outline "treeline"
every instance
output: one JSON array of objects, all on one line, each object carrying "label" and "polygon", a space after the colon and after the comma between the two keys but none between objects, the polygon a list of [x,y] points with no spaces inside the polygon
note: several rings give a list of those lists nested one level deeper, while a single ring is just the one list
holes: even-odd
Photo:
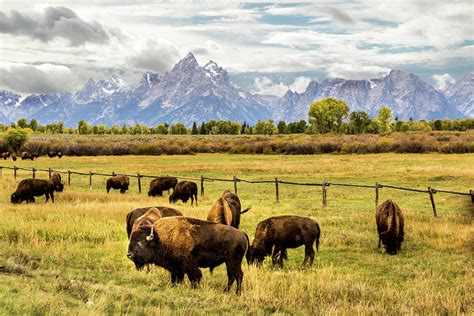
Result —
[{"label": "treeline", "polygon": [[179,123],[171,125],[164,123],[151,127],[141,124],[136,124],[131,126],[123,125],[114,125],[110,127],[103,124],[97,125],[92,125],[80,119],[76,128],[65,128],[63,122],[41,125],[34,118],[29,122],[25,119],[19,119],[16,124],[4,125],[0,123],[0,132],[13,128],[30,129],[33,133],[46,134],[116,135],[145,135],[149,134],[164,135],[258,135],[289,134],[346,134],[350,135],[365,134],[379,134],[384,135],[394,132],[405,132],[414,131],[418,132],[441,131],[465,131],[474,128],[474,119],[438,120],[423,120],[415,121],[411,119],[404,121],[392,116],[391,108],[383,107],[379,110],[377,118],[372,118],[364,111],[349,112],[349,108],[343,101],[332,98],[327,98],[312,103],[308,115],[308,121],[304,120],[288,123],[282,120],[277,123],[273,120],[259,121],[254,125],[226,120],[212,120],[200,123],[194,122],[191,128],[187,128],[183,123]]}]

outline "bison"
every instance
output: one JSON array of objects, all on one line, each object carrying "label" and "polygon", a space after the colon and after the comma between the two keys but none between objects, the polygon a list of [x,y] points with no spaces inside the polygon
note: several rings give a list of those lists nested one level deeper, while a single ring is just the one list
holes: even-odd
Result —
[{"label": "bison", "polygon": [[63,155],[62,152],[58,152],[57,155],[58,158],[62,158]]},{"label": "bison", "polygon": [[126,217],[126,225],[127,235],[129,239],[131,234],[133,225],[136,219],[137,219],[142,216],[149,210],[155,208],[156,210],[157,208],[160,213],[161,217],[180,216],[184,215],[179,211],[173,208],[166,207],[160,206],[149,206],[151,207],[139,208],[138,208],[128,213]]},{"label": "bison", "polygon": [[55,185],[51,179],[46,180],[38,179],[25,179],[20,181],[17,188],[15,192],[11,194],[11,201],[13,204],[20,203],[25,200],[28,203],[35,202],[34,196],[38,196],[45,195],[47,203],[50,197],[54,204],[54,195]]},{"label": "bison", "polygon": [[225,291],[229,291],[235,280],[237,284],[236,294],[240,294],[243,275],[241,264],[249,244],[246,235],[241,231],[230,226],[187,217],[178,216],[159,219],[153,226],[143,225],[132,231],[127,257],[134,262],[137,269],[142,269],[145,264],[153,264],[163,267],[171,273],[171,283],[182,282],[186,273],[193,286],[197,285],[203,276],[200,269],[225,263],[227,270],[228,281]]},{"label": "bison", "polygon": [[26,160],[31,159],[29,160],[34,160],[34,156],[30,153],[26,152],[22,152],[21,157],[22,160]]},{"label": "bison", "polygon": [[172,194],[169,197],[169,202],[174,204],[177,200],[181,200],[184,204],[185,203],[190,199],[191,199],[191,206],[193,203],[195,198],[196,203],[196,207],[198,205],[198,201],[197,194],[198,191],[196,183],[188,181],[182,181],[177,184],[174,189]]},{"label": "bison", "polygon": [[305,246],[305,256],[302,267],[309,261],[310,267],[313,263],[315,254],[312,243],[316,243],[316,250],[319,251],[320,228],[318,223],[310,218],[298,216],[286,215],[288,216],[281,216],[271,217],[262,221],[258,224],[253,242],[247,255],[247,261],[259,265],[263,262],[265,256],[272,255],[272,264],[276,266],[277,262],[282,269],[283,265],[283,259],[287,259],[287,248],[296,248],[303,245]]},{"label": "bison", "polygon": [[107,193],[109,193],[110,189],[119,189],[120,193],[124,194],[128,189],[129,185],[129,177],[127,176],[114,176],[114,177],[107,179],[106,185]]},{"label": "bison", "polygon": [[251,208],[248,208],[241,212],[241,204],[238,196],[234,194],[228,190],[225,190],[222,194],[220,198],[214,203],[207,217],[207,221],[219,223],[232,226],[232,227],[239,228],[240,220],[240,215],[248,211]]},{"label": "bison", "polygon": [[54,151],[48,151],[47,154],[49,158],[51,158],[56,157],[58,153]]},{"label": "bison", "polygon": [[401,250],[401,244],[404,239],[404,219],[402,211],[396,203],[389,199],[379,206],[376,211],[376,222],[379,240],[378,245],[380,249],[382,241],[387,253],[394,255]]},{"label": "bison", "polygon": [[54,171],[51,176],[51,180],[52,180],[55,186],[55,191],[60,192],[62,192],[64,188],[64,185],[61,180],[61,176],[58,172]]},{"label": "bison", "polygon": [[150,183],[150,188],[148,194],[148,196],[162,196],[163,191],[167,190],[174,189],[178,181],[176,177],[160,177],[153,179]]},{"label": "bison", "polygon": [[37,159],[39,156],[40,155],[36,152],[34,152],[31,154],[34,159]]},{"label": "bison", "polygon": [[2,154],[2,158],[5,160],[7,160],[10,156],[11,155],[10,152],[3,152]]},{"label": "bison", "polygon": [[17,157],[15,153],[12,153],[11,156],[13,161],[16,161],[17,159]]}]

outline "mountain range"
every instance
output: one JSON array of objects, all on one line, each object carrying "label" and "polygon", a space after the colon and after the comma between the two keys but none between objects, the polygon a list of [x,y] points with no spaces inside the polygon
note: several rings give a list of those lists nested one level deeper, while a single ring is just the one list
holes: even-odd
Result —
[{"label": "mountain range", "polygon": [[234,84],[231,80],[227,71],[211,60],[204,66],[199,65],[191,52],[163,75],[155,73],[145,73],[138,83],[130,84],[120,78],[111,76],[100,81],[88,80],[82,89],[75,93],[32,94],[24,98],[19,94],[11,91],[0,91],[0,122],[5,123],[14,122],[20,118],[35,119],[44,124],[61,121],[67,126],[77,126],[78,120],[84,120],[92,124],[125,124],[129,125],[138,123],[153,126],[163,122],[172,123],[182,122],[188,125],[197,122],[221,119],[251,123],[270,118],[289,122],[307,119],[310,104],[316,100],[327,97],[333,97],[344,100],[352,111],[365,111],[374,118],[382,106],[390,107],[394,116],[404,120],[411,119],[439,119],[474,118],[474,72],[470,72],[454,83],[446,85],[443,90],[437,90],[416,75],[397,70],[393,70],[382,78],[366,80],[327,79],[321,82],[311,81],[303,93],[294,92],[290,90],[282,97],[249,93]]}]

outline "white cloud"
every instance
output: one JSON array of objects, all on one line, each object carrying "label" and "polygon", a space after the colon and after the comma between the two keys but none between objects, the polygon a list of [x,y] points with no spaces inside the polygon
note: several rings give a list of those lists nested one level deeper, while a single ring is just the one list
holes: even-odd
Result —
[{"label": "white cloud", "polygon": [[452,84],[455,83],[456,80],[450,74],[446,73],[445,74],[433,75],[433,79],[435,80],[435,88],[438,89],[442,90],[446,88],[448,84]]},{"label": "white cloud", "polygon": [[162,74],[169,70],[179,60],[180,54],[179,49],[170,41],[162,39],[158,39],[156,40],[147,40],[143,47],[133,56],[129,60],[130,66],[141,69],[160,73]]},{"label": "white cloud", "polygon": [[271,79],[265,76],[261,77],[254,78],[254,92],[257,93],[267,95],[275,95],[281,97],[289,90],[300,93],[304,92],[311,81],[310,77],[297,77],[294,82],[289,85],[287,85],[281,82],[277,83],[273,83]]}]

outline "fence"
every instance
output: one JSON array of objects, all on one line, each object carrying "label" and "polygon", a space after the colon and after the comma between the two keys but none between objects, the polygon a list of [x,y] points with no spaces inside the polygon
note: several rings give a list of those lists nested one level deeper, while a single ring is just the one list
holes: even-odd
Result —
[{"label": "fence", "polygon": [[[375,190],[375,206],[378,207],[379,197],[379,189],[384,188],[423,193],[428,193],[433,211],[434,216],[437,217],[436,206],[434,196],[437,193],[442,193],[469,196],[471,197],[471,203],[474,203],[474,192],[472,189],[467,192],[452,191],[452,190],[437,189],[430,187],[423,189],[412,188],[376,183],[374,185],[339,183],[322,181],[322,183],[308,183],[284,181],[277,178],[273,180],[249,180],[238,178],[234,175],[232,179],[216,178],[206,177],[202,175],[198,178],[194,177],[178,176],[170,175],[179,179],[200,181],[201,196],[204,196],[204,185],[205,181],[211,182],[215,181],[228,182],[233,182],[234,191],[237,195],[237,183],[240,182],[255,184],[267,183],[275,185],[276,202],[280,201],[279,192],[279,184],[302,186],[316,186],[322,188],[322,202],[323,206],[327,206],[327,190],[329,186],[351,187],[364,188],[370,188]],[[5,166],[0,166],[0,178],[4,169],[12,169],[15,180],[16,179],[18,170],[32,171],[32,178],[36,178],[36,171],[48,172],[49,179],[53,171],[62,174],[67,174],[67,185],[71,186],[71,175],[89,176],[89,188],[92,192],[93,175],[110,177],[119,175],[137,178],[138,188],[139,193],[142,193],[141,178],[155,178],[160,177],[155,175],[135,174],[125,174],[112,172],[111,174],[94,172],[90,171],[88,173],[71,171],[72,170],[64,171],[54,170],[50,168],[46,169],[18,167],[14,165],[13,167]]]}]

